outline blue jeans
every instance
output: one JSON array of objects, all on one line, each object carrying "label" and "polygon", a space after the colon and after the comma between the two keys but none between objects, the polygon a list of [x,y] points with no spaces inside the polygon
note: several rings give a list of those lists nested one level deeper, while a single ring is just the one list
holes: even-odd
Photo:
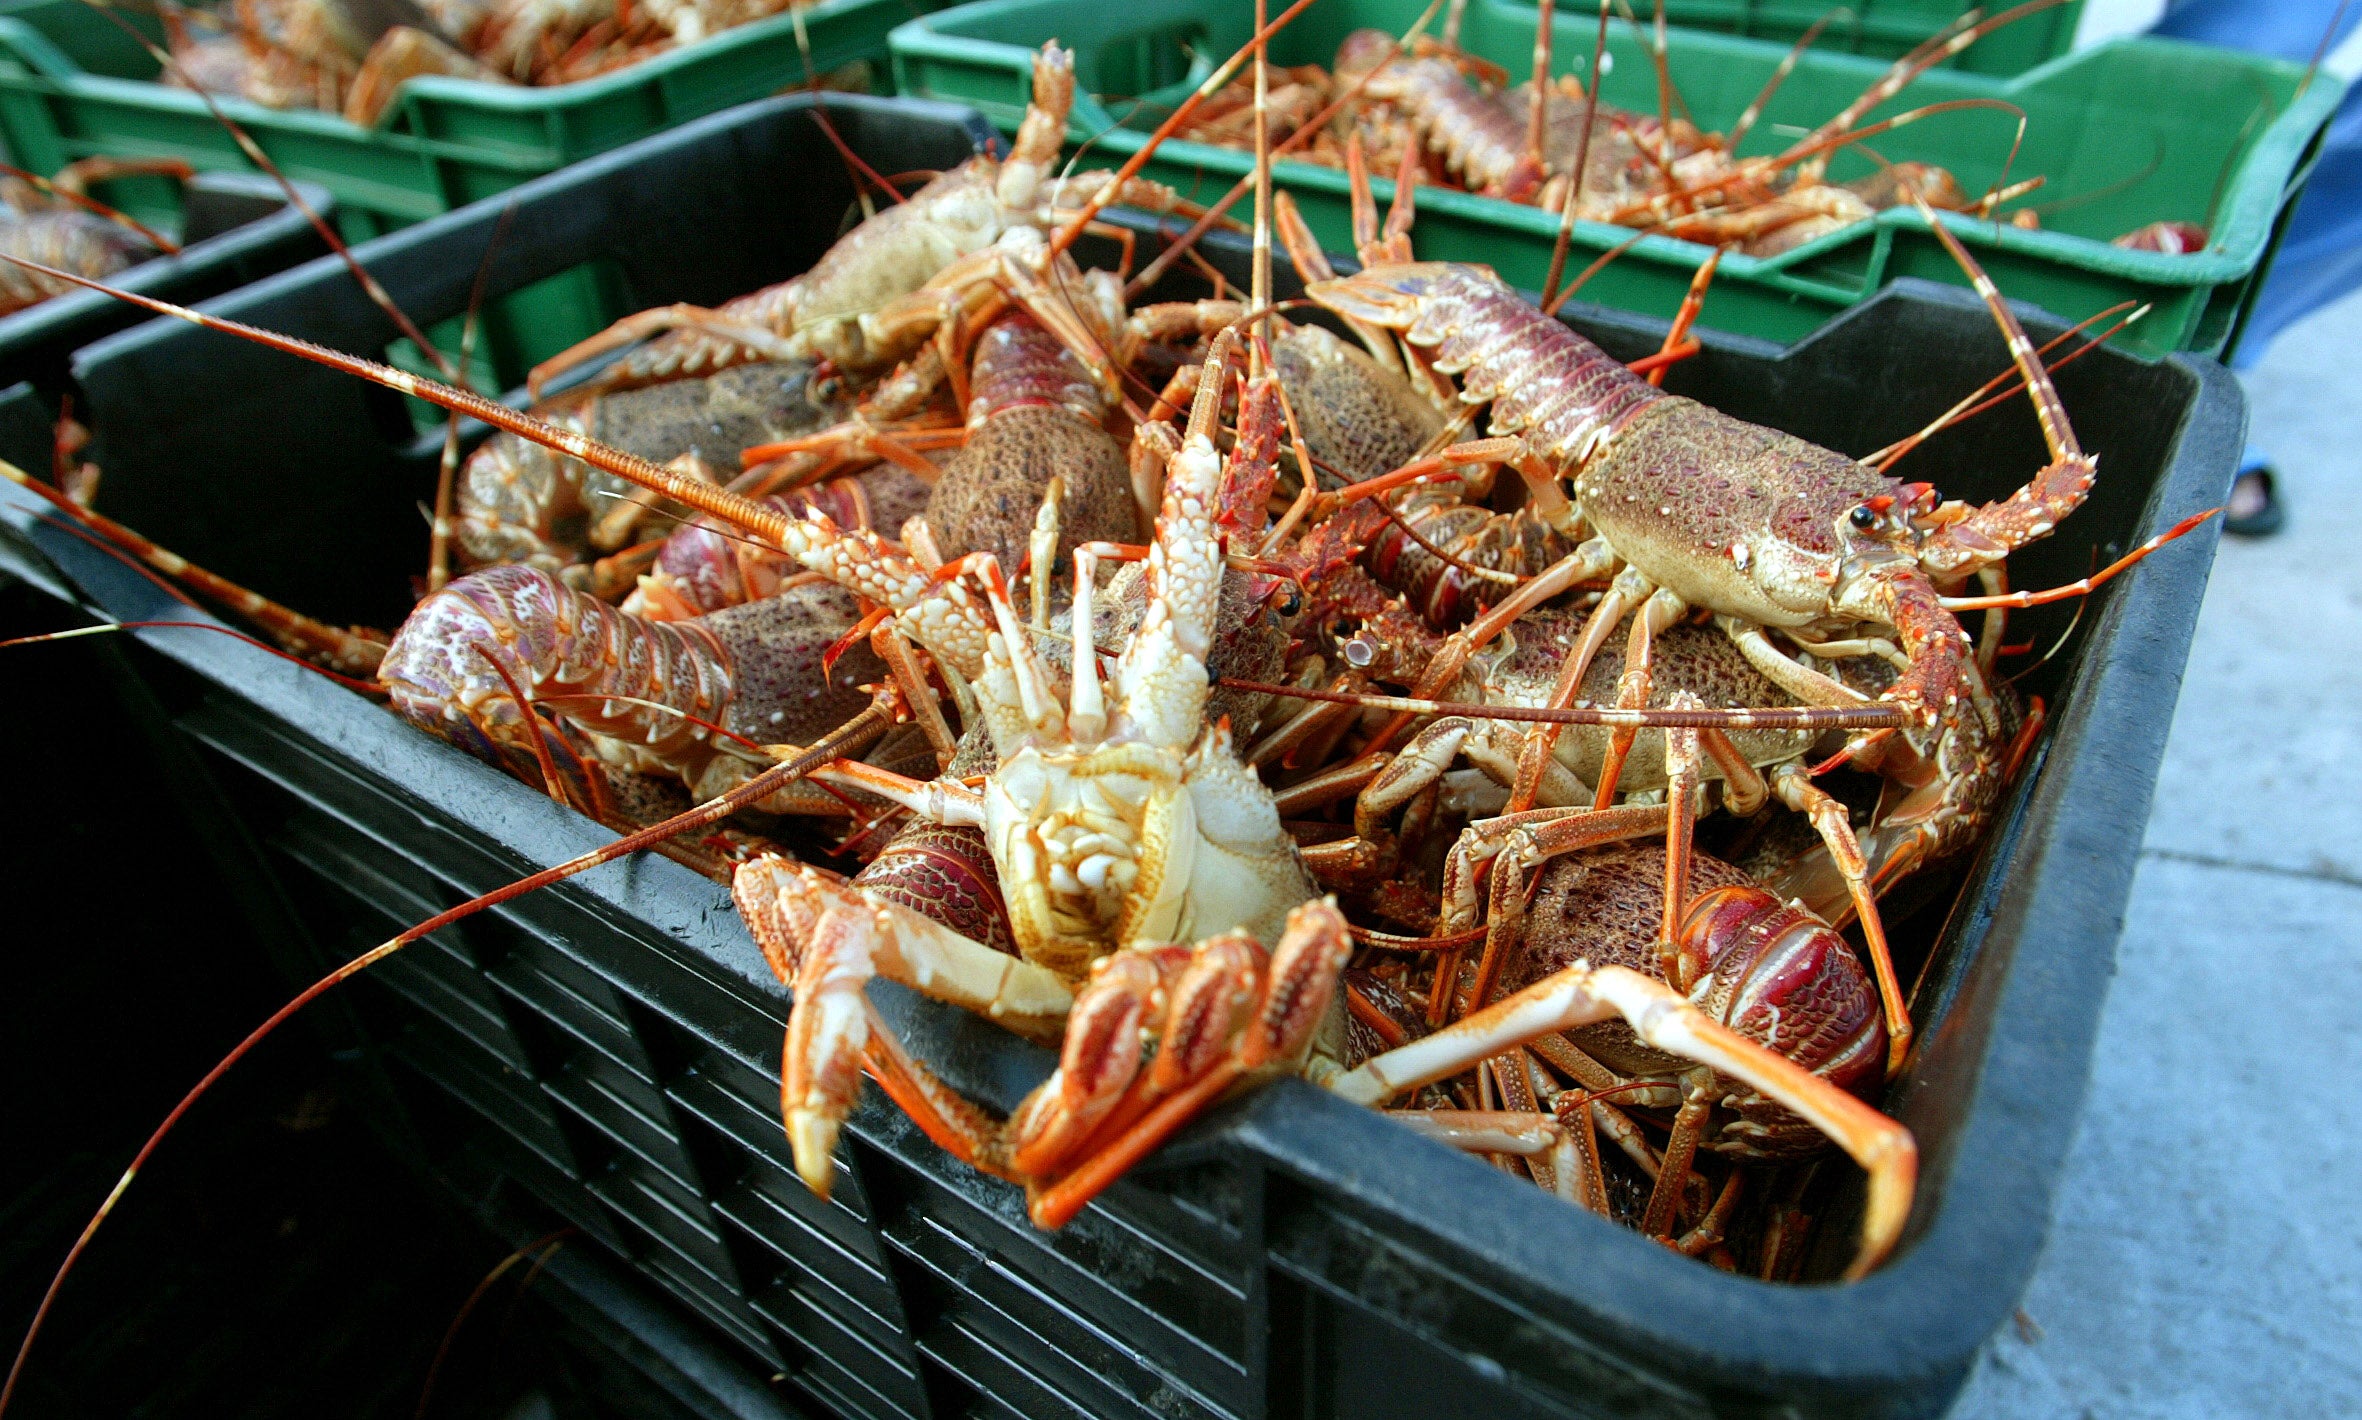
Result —
[{"label": "blue jeans", "polygon": [[[2362,285],[2362,85],[2357,85],[2334,115],[2309,183],[2292,217],[2274,265],[2254,305],[2232,361],[2236,368],[2251,368],[2281,329]],[[2156,34],[2215,44],[2304,63],[2325,47],[2322,39],[2339,7],[2338,0],[2177,0],[2153,29]],[[2362,3],[2349,5],[2329,48],[2362,23]]]}]

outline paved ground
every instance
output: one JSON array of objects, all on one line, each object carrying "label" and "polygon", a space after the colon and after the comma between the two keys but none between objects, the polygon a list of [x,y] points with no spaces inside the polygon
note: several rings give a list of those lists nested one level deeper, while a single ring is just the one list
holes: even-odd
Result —
[{"label": "paved ground", "polygon": [[2362,1414],[2362,1210],[2355,1206],[2362,1140],[2352,1126],[2362,1052],[2362,532],[2362,295],[2285,332],[2251,380],[2252,439],[2275,453],[2292,514],[2288,531],[2261,543],[2226,539],[2210,585],[2145,844],[2099,1047],[2092,1100],[2069,1165],[2049,1250],[2025,1300],[2023,1318],[1992,1345],[1952,1419]]}]

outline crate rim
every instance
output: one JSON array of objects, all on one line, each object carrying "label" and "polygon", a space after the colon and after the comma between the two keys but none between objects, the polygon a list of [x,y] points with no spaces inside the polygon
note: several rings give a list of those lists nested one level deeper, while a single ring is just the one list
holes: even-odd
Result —
[{"label": "crate rim", "polygon": [[[2302,181],[2304,155],[2341,102],[2348,85],[2334,75],[2320,73],[2265,126],[2233,170],[2207,249],[2187,255],[2131,251],[2088,237],[2050,230],[2031,231],[1946,213],[1943,221],[1965,244],[2054,260],[2071,257],[2077,266],[2150,285],[2189,288],[2217,285],[2247,275],[2264,256],[2288,188]],[[904,57],[972,63],[997,58],[1030,96],[1030,50],[1010,43],[946,33],[964,17],[1042,4],[1040,0],[972,0],[905,21],[888,35],[899,76]],[[2168,37],[2127,35],[2066,54],[2012,76],[1974,75],[2001,97],[2080,65],[2105,63],[2112,54],[2200,52],[2282,77],[2301,77],[2307,66]],[[1722,264],[1730,274],[1779,278],[1837,249],[1896,229],[1925,232],[1928,224],[1915,210],[1887,209],[1868,221],[1835,231],[1772,258],[1727,253]],[[1474,218],[1526,235],[1555,238],[1559,219],[1540,209],[1423,184],[1416,195],[1421,207]],[[1144,147],[1148,135],[1120,124],[1094,96],[1077,92],[1067,138],[1127,158]],[[1228,169],[1252,162],[1234,149],[1168,139],[1158,155],[1236,180]],[[1695,269],[1714,248],[1680,238],[1645,235],[1625,255]],[[1687,28],[1684,44],[1748,54],[1785,53],[1787,46],[1736,35]],[[1322,166],[1281,160],[1290,183],[1342,195],[1350,190],[1344,173]],[[1808,51],[1812,62],[1839,73],[1852,69],[1866,84],[1890,66],[1886,60],[1835,51]],[[1598,250],[1631,238],[1630,228],[1578,219],[1574,229]],[[2236,180],[2241,173],[2267,166],[2287,170],[2290,179],[2271,192]],[[1373,172],[1372,191],[1382,205],[1393,199],[1394,181]],[[1514,0],[1478,0],[1501,8],[1533,9]]]},{"label": "crate rim", "polygon": [[[1679,1359],[1725,1388],[1788,1379],[1843,1389],[1962,1369],[2018,1300],[2049,1225],[2055,1169],[2075,1132],[2135,855],[2123,854],[2120,881],[2079,876],[2082,858],[2057,846],[2093,824],[2063,822],[2053,810],[2072,788],[2133,767],[2134,794],[2113,806],[2144,825],[2157,750],[2169,726],[2134,702],[2125,685],[2149,673],[2122,662],[2161,635],[2187,641],[2204,579],[2165,579],[2135,571],[2140,594],[2113,597],[2093,631],[2119,654],[2092,662],[2055,735],[2081,742],[2073,762],[2037,779],[2018,835],[1996,834],[1988,850],[2053,865],[2000,905],[1979,951],[2008,950],[1993,1030],[1977,1063],[1973,1105],[1949,1157],[1947,1179],[1983,1167],[2030,1189],[1990,1216],[1967,1216],[1949,1190],[1890,1263],[1860,1283],[1778,1287],[1664,1259],[1664,1250],[1446,1150],[1403,1150],[1403,1131],[1297,1081],[1284,1081],[1230,1106],[1168,1147],[1176,1152],[1236,1146],[1276,1173],[1314,1184],[1351,1178],[1355,1161],[1380,1161],[1396,1180],[1414,1169],[1480,1207],[1448,1221],[1395,1209],[1392,1217],[1455,1253],[1489,1259],[1511,1244],[1536,1261],[1485,1284],[1539,1310],[1591,1317],[1628,1345],[1653,1333],[1649,1318],[1617,1304],[1616,1281],[1638,1277],[1712,1327],[1713,1354],[1695,1352]],[[609,837],[532,789],[383,715],[348,716],[352,694],[258,649],[195,630],[144,629],[139,640],[441,816],[501,858],[527,870],[566,859]],[[664,932],[652,945],[774,1016],[787,997],[736,920],[725,889],[665,859],[641,856],[560,886],[604,915]],[[2214,362],[2178,353],[2165,358],[2196,384],[2138,531],[2145,536],[2216,500],[2203,454],[2239,448],[2246,412],[2235,379]],[[497,217],[501,209],[712,133],[809,107],[800,94],[717,114],[359,248],[363,260]],[[2066,984],[2079,1068],[2066,1084],[2052,1067],[2060,1032],[2029,1041],[2024,999],[2060,987],[2028,944],[2064,925],[2107,936],[2107,959]],[[1823,339],[1887,301],[1977,302],[1960,287],[1902,281],[1837,316],[1789,350]],[[342,264],[328,256],[208,304],[226,313]],[[980,124],[964,106],[830,95],[827,102],[926,110]],[[153,322],[86,349],[82,359],[159,330]],[[2009,1243],[2016,1265],[1996,1273],[1983,1249]],[[1765,342],[1707,333],[1707,341],[1759,353]],[[155,590],[119,568],[124,595],[148,598]],[[1047,1072],[1050,1054],[1008,1040]],[[0,498],[22,514],[24,495],[0,488]],[[915,999],[909,1009],[962,1014]],[[2212,524],[2194,544],[2212,554]],[[1370,1211],[1366,1196],[1343,1206]]]},{"label": "crate rim", "polygon": [[[715,33],[625,68],[556,86],[506,85],[446,75],[416,75],[398,85],[376,125],[364,126],[324,111],[298,108],[276,109],[226,95],[212,96],[233,117],[266,116],[296,129],[340,136],[367,135],[376,140],[411,139],[429,153],[455,147],[480,157],[484,149],[388,130],[403,112],[407,97],[439,98],[487,110],[551,114],[598,101],[643,82],[662,82],[683,66],[765,41],[796,26],[797,16],[783,12]],[[60,92],[86,84],[94,97],[133,95],[181,112],[211,117],[202,97],[152,80],[136,80],[89,73],[36,27],[13,14],[0,12],[0,33],[35,61],[36,76]],[[875,4],[877,0],[823,0],[802,13],[805,26]]]},{"label": "crate rim", "polygon": [[[1936,28],[1896,17],[1896,10],[1887,8],[1872,10],[1870,14],[1854,13],[1846,22],[1831,20],[1830,29],[1834,30],[1842,23],[1855,33],[1910,47],[1933,37]],[[2066,13],[2058,16],[2064,37],[2061,42],[2071,46],[2078,18],[2083,11],[2085,0],[2068,0],[2058,8]],[[1720,33],[1735,33],[1720,29],[1721,20],[1692,20],[1676,14],[1676,6],[1684,0],[1674,0],[1666,6],[1668,24],[1694,29],[1711,28]],[[1704,0],[1708,3],[1729,4],[1749,14],[1751,20],[1761,0]],[[1828,7],[1814,5],[1799,13],[1822,14]],[[1956,16],[1978,6],[1960,5],[1952,12]],[[1510,0],[1516,4],[1534,9],[1534,0]],[[1692,6],[1700,0],[1686,0]],[[1754,38],[1751,33],[1740,37]]]},{"label": "crate rim", "polygon": [[[183,279],[202,275],[218,262],[234,258],[245,248],[277,241],[311,229],[310,220],[273,185],[282,201],[279,208],[224,232],[184,246],[176,253],[160,254],[106,279],[117,288],[140,294],[161,295]],[[122,303],[104,293],[80,288],[57,296],[0,319],[0,351],[46,339],[99,312],[117,307]],[[304,202],[326,222],[335,219],[337,205],[333,193],[308,180],[294,183]],[[241,173],[205,173],[207,177],[244,177]]]}]

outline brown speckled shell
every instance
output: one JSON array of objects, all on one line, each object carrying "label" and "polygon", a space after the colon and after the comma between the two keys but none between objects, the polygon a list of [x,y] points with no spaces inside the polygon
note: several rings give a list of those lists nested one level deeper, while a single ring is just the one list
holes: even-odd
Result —
[{"label": "brown speckled shell", "polygon": [[1065,492],[1060,504],[1059,561],[1064,564],[1077,543],[1098,540],[1131,543],[1139,541],[1138,517],[1123,450],[1101,427],[1062,408],[1029,406],[1000,411],[972,430],[967,443],[943,462],[944,471],[927,504],[927,522],[945,558],[956,558],[972,552],[993,552],[1011,580],[1026,554],[1033,525],[1053,475],[1065,476]]},{"label": "brown speckled shell", "polygon": [[[715,468],[734,471],[742,448],[813,431],[839,414],[807,397],[811,364],[799,361],[743,365],[703,379],[684,379],[603,396],[572,390],[540,401],[531,412],[555,424],[660,464],[692,451]],[[471,565],[530,559],[549,570],[580,559],[587,545],[589,526],[608,501],[597,494],[631,492],[623,480],[511,434],[498,434],[470,456],[457,483],[461,542]]]},{"label": "brown speckled shell", "polygon": [[[1843,937],[1822,926],[1813,940],[1799,942],[1777,931],[1722,930],[1711,945],[1709,976],[1694,1002],[1721,1022],[1858,1094],[1876,1086],[1885,1043],[1875,988]],[[1655,943],[1662,923],[1664,850],[1649,844],[1560,857],[1543,870],[1528,914],[1524,951],[1504,969],[1502,991],[1520,989],[1575,961],[1622,966],[1656,977]],[[1706,1147],[1740,1157],[1788,1157],[1819,1152],[1829,1146],[1822,1135],[1796,1115],[1724,1077]],[[1570,1032],[1576,1043],[1606,1066],[1626,1075],[1666,1077],[1690,1067],[1689,1062],[1645,1046],[1619,1018]],[[1691,887],[1699,899],[1719,888],[1744,888],[1760,899],[1761,919],[1782,927],[1785,908],[1730,865],[1702,854],[1693,856]],[[1778,973],[1766,998],[1759,971]],[[1802,948],[1783,956],[1783,943]]]},{"label": "brown speckled shell", "polygon": [[[1694,694],[1709,708],[1783,707],[1796,701],[1750,666],[1729,638],[1715,627],[1680,623],[1658,634],[1652,646],[1649,706],[1664,708],[1678,691]],[[1529,614],[1514,627],[1515,650],[1487,675],[1488,695],[1518,705],[1543,705],[1554,688],[1563,659],[1582,630],[1583,614],[1545,609]],[[1629,616],[1609,636],[1587,669],[1576,704],[1609,707],[1616,703],[1630,628]],[[1618,786],[1624,793],[1663,787],[1665,779],[1663,731],[1645,729],[1637,734]],[[1761,764],[1803,752],[1814,741],[1813,733],[1734,729],[1728,737],[1751,762]],[[1586,783],[1595,782],[1610,733],[1603,727],[1580,727],[1561,734],[1561,756]],[[1721,777],[1710,758],[1701,758],[1701,771],[1707,778]]]},{"label": "brown speckled shell", "polygon": [[1767,534],[1808,556],[1835,560],[1842,552],[1835,529],[1850,509],[1870,498],[1892,492],[1894,482],[1848,457],[1778,431],[1738,420],[1687,399],[1665,399],[1640,412],[1577,477],[1574,491],[1587,519],[1637,568],[1698,606],[1749,607],[1765,595],[1729,556],[1734,544],[1754,544]]},{"label": "brown speckled shell", "polygon": [[853,647],[835,663],[832,674],[823,675],[822,656],[860,617],[854,595],[828,584],[804,584],[777,596],[696,618],[730,652],[734,691],[724,723],[729,730],[760,743],[810,744],[863,711],[870,699],[856,687],[885,682],[888,671],[864,642]]},{"label": "brown speckled shell", "polygon": [[1442,425],[1444,417],[1397,373],[1391,375],[1367,355],[1320,327],[1299,327],[1287,333],[1272,347],[1273,365],[1313,458],[1353,482],[1375,476],[1405,464]]}]

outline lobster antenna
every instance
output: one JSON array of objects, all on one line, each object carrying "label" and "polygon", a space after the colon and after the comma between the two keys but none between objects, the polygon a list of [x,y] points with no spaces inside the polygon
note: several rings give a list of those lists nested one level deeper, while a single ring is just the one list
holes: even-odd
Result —
[{"label": "lobster antenna", "polygon": [[898,206],[906,200],[903,194],[859,157],[836,131],[827,114],[826,91],[817,72],[804,12],[808,0],[790,0],[789,9],[800,60],[804,71],[806,90],[814,96],[813,117],[840,157],[852,178],[856,195],[863,208],[865,218],[876,215],[861,182],[864,178],[881,189]]},{"label": "lobster antenna", "polygon": [[424,1419],[440,1373],[465,1324],[479,1304],[501,1277],[517,1264],[538,1253],[517,1291],[519,1299],[529,1289],[542,1268],[577,1229],[569,1224],[519,1247],[503,1258],[481,1278],[452,1319],[427,1370],[414,1415]]},{"label": "lobster antenna", "polygon": [[[77,191],[62,187],[35,173],[0,162],[0,172],[24,181],[38,190],[131,230],[159,251],[169,255],[182,251],[181,244],[123,212]],[[184,181],[187,167],[182,165]]]},{"label": "lobster antenna", "polygon": [[140,1171],[180,1119],[223,1076],[281,1024],[338,985],[409,944],[462,919],[694,829],[715,823],[838,757],[838,749],[860,734],[894,721],[889,697],[874,704],[806,751],[751,778],[746,783],[698,807],[458,905],[400,933],[330,972],[281,1007],[231,1049],[174,1107],[144,1143],[77,1238],[44,1293],[0,1391],[0,1413],[4,1413],[17,1388],[33,1346],[69,1274]]},{"label": "lobster antenna", "polygon": [[1665,13],[1665,0],[1655,0],[1653,19],[1653,38],[1650,44],[1650,53],[1658,84],[1659,150],[1659,166],[1669,167],[1671,162],[1671,124],[1677,96],[1670,73],[1668,58]]},{"label": "lobster antenna", "polygon": [[1275,20],[1262,24],[1263,4],[1258,0],[1258,30],[1248,43],[1230,56],[1193,93],[1166,118],[1142,145],[1049,243],[1047,255],[1054,256],[1071,246],[1088,224],[1117,197],[1123,185],[1138,174],[1166,139],[1179,129],[1206,99],[1222,90],[1248,58],[1261,55],[1265,41],[1311,5],[1314,0],[1297,0]]},{"label": "lobster antenna", "polygon": [[[460,417],[453,413],[446,422],[444,443],[439,461],[437,485],[431,521],[428,591],[439,591],[449,582],[453,503],[458,466]],[[506,205],[483,251],[471,291],[460,343],[459,367],[464,372],[472,361],[480,315],[493,258],[515,216],[517,208],[513,200]]]},{"label": "lobster antenna", "polygon": [[[1274,160],[1309,142],[1361,94],[1365,87],[1419,37],[1446,1],[1431,0],[1427,8],[1400,39],[1390,41],[1383,56],[1343,92],[1271,150]],[[1222,199],[1207,209],[1181,237],[1157,256],[1125,288],[1125,299],[1134,300],[1154,284],[1205,235],[1252,186],[1252,174],[1236,181]]]},{"label": "lobster antenna", "polygon": [[2341,0],[2323,34],[2292,97],[2301,97],[2318,72],[2338,34],[2350,0]]},{"label": "lobster antenna", "polygon": [[119,28],[203,102],[212,116],[231,135],[250,162],[278,182],[292,206],[297,209],[350,270],[368,298],[391,318],[402,333],[449,379],[464,385],[465,377],[399,307],[381,284],[355,259],[345,244],[303,197],[297,187],[246,132],[226,115],[213,96],[190,76],[173,57],[106,4],[85,0],[87,4]]},{"label": "lobster antenna", "polygon": [[1254,53],[1254,108],[1255,188],[1250,301],[1255,310],[1264,312],[1255,325],[1256,340],[1249,343],[1249,376],[1261,376],[1270,332],[1271,274],[1271,159],[1268,123],[1267,0],[1255,0],[1257,36]]},{"label": "lobster antenna", "polygon": [[1592,135],[1598,119],[1598,87],[1604,55],[1612,0],[1600,0],[1598,27],[1586,90],[1584,120],[1566,194],[1561,208],[1559,225],[1542,293],[1542,307],[1547,312],[1554,312],[1557,304],[1553,299],[1563,273],[1576,212],[1582,193]]},{"label": "lobster antenna", "polygon": [[[250,635],[212,621],[196,621],[172,619],[102,622],[60,631],[11,638],[0,642],[0,649],[4,649],[144,629],[189,629],[224,635],[327,678],[358,693],[380,692],[380,687],[323,668]],[[67,529],[77,537],[92,543],[111,555],[121,557],[121,552],[80,529]],[[146,569],[134,568],[173,594],[179,601],[188,599]]]},{"label": "lobster antenna", "polygon": [[1776,67],[1762,89],[1734,123],[1724,145],[1727,152],[1733,155],[1777,90],[1793,72],[1801,58],[1828,25],[1841,16],[1851,20],[1854,14],[1849,8],[1840,6],[1822,15],[1803,33]]},{"label": "lobster antenna", "polygon": [[1470,718],[1563,725],[1734,730],[1895,729],[1906,723],[1907,712],[1885,704],[1836,707],[1697,708],[1525,707],[1346,692],[1222,677],[1216,682],[1226,688],[1287,698],[1391,711],[1410,716],[1450,715]]},{"label": "lobster antenna", "polygon": [[1,458],[0,476],[43,498],[119,553],[134,557],[245,617],[288,644],[339,670],[362,676],[373,675],[387,648],[382,642],[317,621],[194,564],[127,527],[83,506]]},{"label": "lobster antenna", "polygon": [[2067,413],[2048,372],[2023,327],[1985,271],[1927,203],[1914,182],[1865,144],[1861,149],[1897,176],[1899,189],[1905,193],[1941,243],[1970,279],[1970,284],[1990,310],[2021,374],[2055,464],[2086,460]]},{"label": "lobster antenna", "polygon": [[[1630,225],[1633,218],[1667,210],[1674,204],[1687,204],[1693,199],[1762,178],[1812,157],[1859,144],[1871,137],[1908,126],[1943,113],[1973,109],[1993,109],[2017,116],[2017,137],[2011,149],[2013,156],[2022,142],[2028,116],[2022,107],[1993,97],[1972,97],[1937,101],[1867,125],[1807,142],[1780,155],[1742,160],[1723,175],[1691,187],[1654,195],[1617,209],[1605,220],[1618,225]],[[1670,226],[1680,214],[1667,215],[1654,226]]]},{"label": "lobster antenna", "polygon": [[[2030,0],[2026,3],[1979,22],[1938,34],[1900,59],[1886,73],[1851,104],[1807,135],[1786,156],[1791,156],[1807,146],[1846,131],[1878,105],[1897,94],[1925,72],[1963,52],[1982,37],[2030,15],[2063,4],[2067,0]],[[1799,170],[1799,180],[1818,180],[1825,164],[1815,160]]]},{"label": "lobster antenna", "polygon": [[557,451],[778,543],[787,535],[790,518],[769,505],[582,436],[464,389],[299,339],[197,311],[2,252],[0,259],[86,288],[101,291],[133,305],[286,352],[463,414]]},{"label": "lobster antenna", "polygon": [[1531,84],[1532,93],[1526,144],[1526,160],[1533,172],[1533,179],[1538,185],[1547,178],[1546,141],[1549,100],[1549,82],[1554,34],[1553,0],[1538,0]]},{"label": "lobster antenna", "polygon": [[[2019,374],[2014,364],[1989,379],[1914,434],[1866,455],[1860,461],[1882,472],[1936,433],[1996,406],[2010,395],[1993,393]],[[2048,366],[2053,373],[2105,344],[2114,334],[2146,315],[2151,308],[2127,299],[2090,316],[2038,347],[2037,354],[2046,356],[2062,344],[2100,322],[2134,307],[2131,313],[2106,330]]]}]

